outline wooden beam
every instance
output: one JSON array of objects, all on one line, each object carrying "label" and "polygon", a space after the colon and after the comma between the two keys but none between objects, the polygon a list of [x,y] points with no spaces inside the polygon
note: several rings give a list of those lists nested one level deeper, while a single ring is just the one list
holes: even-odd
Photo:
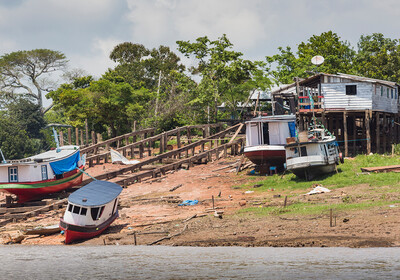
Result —
[{"label": "wooden beam", "polygon": [[376,153],[380,153],[380,112],[376,112],[375,120],[376,124]]},{"label": "wooden beam", "polygon": [[371,112],[370,110],[366,110],[365,113],[365,123],[366,129],[367,147],[367,154],[370,154],[371,152],[371,143],[370,126],[370,116]]},{"label": "wooden beam", "polygon": [[343,129],[344,139],[345,153],[345,157],[348,157],[348,141],[347,124],[347,112],[345,112],[347,111],[343,112]]}]

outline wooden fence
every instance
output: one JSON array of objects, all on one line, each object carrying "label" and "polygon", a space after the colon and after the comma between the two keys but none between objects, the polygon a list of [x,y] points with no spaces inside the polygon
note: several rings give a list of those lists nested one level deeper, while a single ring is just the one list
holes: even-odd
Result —
[{"label": "wooden fence", "polygon": [[[186,135],[187,140],[188,144],[192,143],[193,139],[193,130],[201,130],[202,137],[205,138],[209,137],[211,129],[220,130],[225,124],[219,123],[217,124],[195,125],[190,126],[186,126],[178,128],[149,137],[143,139],[130,144],[128,144],[122,147],[117,147],[116,150],[121,153],[126,157],[135,158],[135,149],[137,149],[138,154],[138,158],[142,159],[147,151],[147,156],[151,156],[152,150],[158,144],[160,153],[165,153],[168,149],[168,139],[172,137],[172,136],[176,136],[177,144],[177,149],[181,148],[183,144],[181,137],[182,135]],[[110,153],[108,151],[101,154],[96,154],[92,156],[87,157],[87,161],[89,164],[89,168],[96,164],[100,164],[102,162],[106,163],[109,162]],[[110,146],[109,144],[105,149],[109,150]],[[82,149],[82,153],[86,151],[85,149]],[[97,144],[98,145],[102,145],[104,142]]]}]

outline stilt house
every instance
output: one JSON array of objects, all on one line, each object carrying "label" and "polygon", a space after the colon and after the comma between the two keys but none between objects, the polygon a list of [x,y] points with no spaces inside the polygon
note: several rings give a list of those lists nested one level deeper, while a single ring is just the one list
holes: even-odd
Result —
[{"label": "stilt house", "polygon": [[[373,152],[380,153],[390,151],[391,145],[400,141],[399,114],[399,84],[387,81],[345,74],[330,74],[320,73],[306,79],[301,80],[272,92],[274,100],[280,98],[292,104],[295,99],[296,107],[296,112],[300,130],[306,129],[314,116],[330,131],[334,133],[345,156]],[[295,93],[291,94],[284,93],[291,88],[296,88]]]}]

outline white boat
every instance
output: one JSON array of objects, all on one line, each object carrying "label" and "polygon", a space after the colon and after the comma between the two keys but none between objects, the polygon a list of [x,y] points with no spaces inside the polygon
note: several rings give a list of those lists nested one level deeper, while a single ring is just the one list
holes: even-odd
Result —
[{"label": "white boat", "polygon": [[329,133],[323,128],[314,128],[308,132],[298,133],[301,135],[296,141],[285,146],[286,152],[286,165],[287,169],[294,173],[296,176],[310,180],[319,175],[334,172],[337,166],[342,160],[335,137]]},{"label": "white boat", "polygon": [[296,119],[295,115],[278,115],[274,116],[258,117],[246,122],[246,145],[244,149],[244,155],[251,161],[257,165],[262,165],[273,166],[281,168],[285,162],[285,150],[286,138],[295,136],[295,123]]},{"label": "white boat", "polygon": [[81,183],[83,174],[77,168],[84,168],[84,160],[81,160],[79,146],[74,146],[64,146],[34,156],[19,160],[3,160],[0,164],[0,191],[16,195],[19,203],[21,203],[38,198],[50,193],[58,192]]},{"label": "white boat", "polygon": [[68,244],[75,240],[86,239],[99,235],[118,217],[118,212],[117,208],[118,204],[118,197],[122,190],[122,187],[114,183],[105,181],[93,181],[70,195],[68,199],[68,204],[64,216],[60,221],[60,228],[64,231],[65,237],[65,244]]}]

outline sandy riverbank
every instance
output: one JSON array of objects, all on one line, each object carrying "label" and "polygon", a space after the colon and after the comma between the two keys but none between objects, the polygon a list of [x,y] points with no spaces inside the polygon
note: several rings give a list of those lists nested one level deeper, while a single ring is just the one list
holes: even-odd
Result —
[{"label": "sandy riverbank", "polygon": [[[335,212],[336,226],[331,227],[329,213],[325,211],[314,214],[284,214],[284,196],[289,195],[288,205],[295,202],[304,202],[324,205],[338,203],[343,203],[343,198],[350,195],[361,202],[366,199],[380,199],[381,194],[376,194],[366,185],[361,185],[336,189],[329,193],[310,196],[303,196],[306,191],[276,192],[273,187],[267,192],[261,192],[254,188],[240,188],[236,187],[251,182],[250,186],[265,178],[264,176],[249,176],[244,172],[238,175],[231,168],[221,169],[241,159],[240,157],[232,157],[204,165],[199,165],[187,170],[180,170],[162,177],[134,184],[123,190],[120,199],[120,217],[103,235],[74,245],[132,244],[145,245],[152,244],[183,246],[287,246],[291,247],[314,246],[382,247],[400,246],[400,223],[398,219],[400,212],[397,193],[388,195],[385,199],[394,203],[362,209]],[[16,223],[10,223],[0,229],[0,243],[7,243],[11,238],[19,235],[22,230],[31,227],[57,224],[65,209],[56,210]],[[20,244],[62,244],[64,237],[59,234],[48,236],[26,236]],[[254,211],[245,212],[240,210],[249,207],[272,207],[279,210],[268,215],[256,215]],[[88,169],[89,173],[94,175],[100,172],[109,171],[119,166],[109,164]],[[177,206],[181,200],[198,200],[199,204],[192,206]],[[214,195],[214,207],[223,212],[222,219],[214,216],[212,197]]]}]

